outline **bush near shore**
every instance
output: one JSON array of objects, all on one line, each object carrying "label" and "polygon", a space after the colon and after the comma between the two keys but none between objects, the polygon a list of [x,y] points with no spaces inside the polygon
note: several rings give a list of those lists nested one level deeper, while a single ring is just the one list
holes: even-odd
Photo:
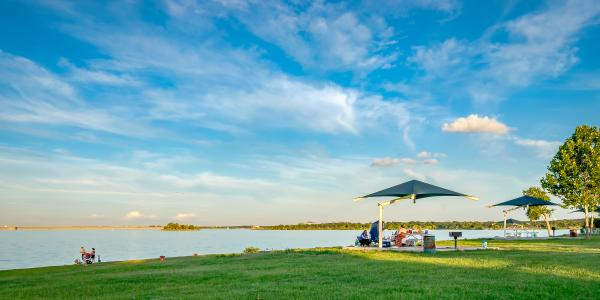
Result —
[{"label": "bush near shore", "polygon": [[201,228],[193,225],[190,225],[174,223],[169,223],[163,227],[162,230],[169,231],[181,231],[198,230]]}]

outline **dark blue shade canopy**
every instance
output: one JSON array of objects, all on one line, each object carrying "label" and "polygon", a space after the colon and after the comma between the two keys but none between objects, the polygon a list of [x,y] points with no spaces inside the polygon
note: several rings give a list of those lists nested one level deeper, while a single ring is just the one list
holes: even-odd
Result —
[{"label": "dark blue shade canopy", "polygon": [[471,196],[446,189],[430,184],[416,180],[412,180],[380,191],[361,197],[361,198],[376,197],[403,197],[415,194],[415,199],[430,197],[441,196],[458,196],[471,197]]},{"label": "dark blue shade canopy", "polygon": [[528,196],[522,196],[508,201],[502,202],[491,206],[537,206],[556,205],[560,205],[558,204],[544,200]]},{"label": "dark blue shade canopy", "polygon": [[[590,210],[587,212],[600,212],[600,207],[598,207],[594,210]],[[584,212],[586,211],[582,208],[579,209],[574,211],[573,212],[573,213],[578,212]]]},{"label": "dark blue shade canopy", "polygon": [[[520,221],[512,218],[511,218],[510,218],[506,220],[506,224],[523,224],[527,222]],[[505,222],[503,221],[498,221],[500,222],[496,222],[496,224],[502,224]]]}]

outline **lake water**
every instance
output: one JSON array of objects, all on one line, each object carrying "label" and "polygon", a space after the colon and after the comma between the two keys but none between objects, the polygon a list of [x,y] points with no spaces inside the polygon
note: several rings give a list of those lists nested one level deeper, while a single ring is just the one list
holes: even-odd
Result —
[{"label": "lake water", "polygon": [[[242,252],[246,247],[253,246],[262,249],[273,249],[304,248],[352,245],[360,231],[342,230],[288,231],[231,229],[233,230],[208,230],[173,232],[154,230],[76,230],[0,231],[0,270],[71,264],[79,255],[79,249],[82,245],[89,251],[93,246],[104,261],[116,261],[132,259],[157,258],[162,255],[169,257],[188,256],[195,254],[218,254]],[[464,238],[488,238],[502,235],[503,230],[461,230]],[[429,231],[436,236],[436,240],[449,240],[448,230],[433,230]],[[537,230],[538,236],[546,236],[546,230]],[[556,234],[566,234],[569,230],[557,230]],[[383,236],[390,236],[392,232],[386,230]]]}]

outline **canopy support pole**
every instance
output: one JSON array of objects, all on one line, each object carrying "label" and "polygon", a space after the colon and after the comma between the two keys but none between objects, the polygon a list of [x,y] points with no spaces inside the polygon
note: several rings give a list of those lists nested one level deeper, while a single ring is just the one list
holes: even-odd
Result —
[{"label": "canopy support pole", "polygon": [[507,212],[505,209],[503,212],[504,220],[504,224],[503,228],[504,232],[504,238],[506,238],[506,230],[507,216]]},{"label": "canopy support pole", "polygon": [[408,199],[412,199],[414,203],[416,200],[416,196],[415,194],[411,194],[411,195],[400,197],[389,201],[378,203],[379,210],[378,231],[379,234],[378,239],[378,247],[382,249],[382,238],[383,240],[382,233],[383,235],[382,213],[383,207],[393,204],[401,200]]},{"label": "canopy support pole", "polygon": [[[504,210],[503,209],[504,221],[504,228],[503,226],[504,232],[504,236],[506,239],[506,234],[507,216],[509,211],[515,210],[523,206],[517,206],[512,208]],[[527,207],[526,205],[525,208]]]},{"label": "canopy support pole", "polygon": [[380,203],[378,203],[379,211],[378,230],[379,233],[378,238],[378,246],[381,250],[382,246],[382,234],[383,230],[382,225],[382,217],[383,205]]}]

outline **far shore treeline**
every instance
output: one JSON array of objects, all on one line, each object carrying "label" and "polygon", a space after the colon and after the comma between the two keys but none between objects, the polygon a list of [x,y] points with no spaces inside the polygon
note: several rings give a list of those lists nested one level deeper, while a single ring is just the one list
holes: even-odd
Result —
[{"label": "far shore treeline", "polygon": [[[371,223],[345,222],[315,223],[303,223],[283,225],[249,226],[200,226],[201,229],[243,229],[266,230],[364,230],[370,228]],[[502,229],[503,225],[502,221],[498,222],[494,221],[409,221],[407,222],[385,222],[385,229],[396,230],[402,225],[407,228],[418,229],[470,229],[475,230],[498,229]],[[584,219],[565,219],[559,220],[551,221],[551,225],[559,229],[567,229],[583,227]],[[543,221],[536,221],[532,222],[522,222],[523,228],[533,228],[544,229],[546,225]],[[600,222],[595,222],[596,227],[600,227]]]},{"label": "far shore treeline", "polygon": [[[470,229],[474,230],[499,229],[503,228],[503,222],[485,221],[450,221],[444,222],[422,221],[410,221],[408,222],[385,222],[385,229],[392,230],[396,230],[402,226],[406,228],[419,229]],[[254,229],[273,230],[362,230],[370,228],[371,223],[333,222],[335,223],[303,223],[292,225],[280,225],[255,227]],[[556,229],[561,229],[580,228],[584,223],[584,219],[572,219],[568,220],[558,220],[551,222],[552,226],[556,227]],[[534,222],[523,222],[524,228],[537,228],[542,229],[546,227],[544,221],[536,221]]]},{"label": "far shore treeline", "polygon": [[198,230],[201,228],[199,227],[194,225],[190,225],[174,223],[169,223],[163,227],[162,230],[169,231],[183,231],[194,230]]}]

